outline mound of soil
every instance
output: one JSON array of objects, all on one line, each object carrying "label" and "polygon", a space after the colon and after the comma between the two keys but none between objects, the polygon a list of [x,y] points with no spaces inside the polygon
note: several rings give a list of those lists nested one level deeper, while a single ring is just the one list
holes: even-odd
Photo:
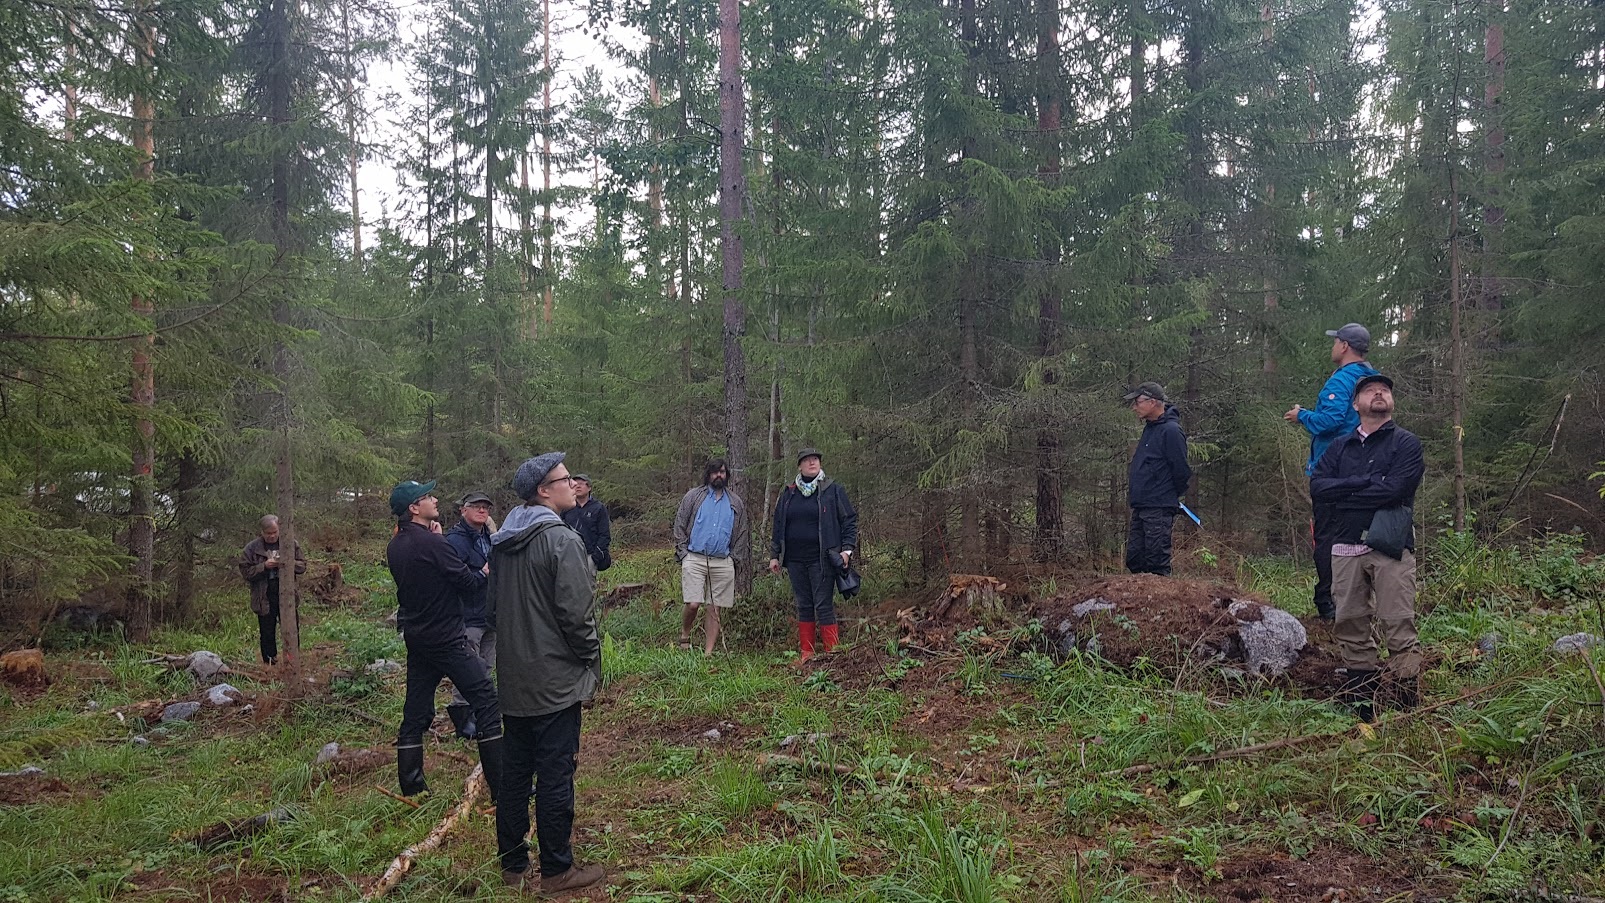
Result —
[{"label": "mound of soil", "polygon": [[1099,655],[1114,664],[1125,668],[1144,658],[1173,669],[1195,659],[1200,648],[1222,646],[1233,627],[1233,619],[1225,612],[1222,600],[1259,600],[1227,583],[1162,577],[1144,574],[1107,577],[1080,585],[1033,606],[1030,614],[1040,620],[1052,635],[1087,627],[1097,630]]}]

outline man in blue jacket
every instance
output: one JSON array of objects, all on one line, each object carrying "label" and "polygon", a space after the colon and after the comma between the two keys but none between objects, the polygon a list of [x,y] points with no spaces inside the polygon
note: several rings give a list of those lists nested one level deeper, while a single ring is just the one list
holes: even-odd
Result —
[{"label": "man in blue jacket", "polygon": [[[1330,358],[1337,368],[1323,386],[1315,408],[1305,409],[1296,404],[1284,416],[1284,420],[1300,424],[1310,434],[1311,452],[1305,468],[1307,476],[1312,474],[1325,451],[1334,441],[1354,431],[1361,421],[1353,405],[1354,390],[1361,379],[1378,373],[1366,361],[1371,339],[1368,330],[1359,323],[1350,323],[1325,333],[1333,339]],[[1331,505],[1312,501],[1312,533],[1317,580],[1314,591],[1314,604],[1321,620],[1331,622],[1334,618],[1332,551],[1334,518]]]},{"label": "man in blue jacket", "polygon": [[[444,536],[471,571],[487,574],[491,548],[489,527],[492,511],[492,500],[483,492],[471,491],[458,500],[460,519]],[[495,631],[489,629],[486,616],[486,587],[481,585],[476,588],[461,590],[459,594],[466,637],[470,651],[493,673],[495,668]],[[454,688],[452,701],[446,709],[459,737],[466,740],[477,740],[477,727],[471,705],[460,689]]]},{"label": "man in blue jacket", "polygon": [[1188,488],[1193,473],[1187,461],[1187,441],[1180,424],[1179,412],[1168,401],[1161,386],[1152,382],[1144,382],[1123,398],[1146,424],[1129,466],[1128,502],[1132,511],[1126,555],[1127,570],[1134,574],[1146,573],[1167,576],[1171,573],[1172,531],[1180,500]]}]

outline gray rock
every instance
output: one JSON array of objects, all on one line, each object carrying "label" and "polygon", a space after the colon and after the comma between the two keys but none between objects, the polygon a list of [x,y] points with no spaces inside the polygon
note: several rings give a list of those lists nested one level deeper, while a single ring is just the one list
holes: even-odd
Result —
[{"label": "gray rock", "polygon": [[780,742],[780,748],[789,749],[802,744],[815,744],[829,739],[832,735],[828,733],[817,732],[804,735],[788,735]]},{"label": "gray rock", "polygon": [[1077,604],[1071,608],[1071,614],[1077,618],[1083,618],[1095,612],[1114,610],[1117,606],[1113,603],[1101,597],[1093,597]]},{"label": "gray rock", "polygon": [[315,759],[315,765],[322,765],[332,760],[339,755],[340,747],[337,742],[329,742],[323,746]]},{"label": "gray rock", "polygon": [[171,704],[165,707],[161,713],[160,720],[164,723],[187,721],[195,716],[201,709],[201,703],[197,702],[186,701]]},{"label": "gray rock", "polygon": [[1583,652],[1600,644],[1600,638],[1586,632],[1581,632],[1561,637],[1552,645],[1552,652],[1560,654],[1570,654]]},{"label": "gray rock", "polygon": [[370,674],[394,674],[403,671],[403,665],[397,662],[386,659],[379,659],[366,666],[366,672]]},{"label": "gray rock", "polygon": [[89,712],[97,712],[102,708],[101,704],[95,700],[89,700],[85,706],[85,710]]},{"label": "gray rock", "polygon": [[1294,665],[1308,640],[1304,626],[1297,618],[1279,609],[1257,602],[1234,600],[1227,609],[1237,622],[1237,632],[1241,643],[1246,672],[1252,674],[1281,675]]},{"label": "gray rock", "polygon": [[1476,643],[1476,647],[1479,652],[1484,655],[1493,655],[1502,643],[1502,638],[1500,634],[1496,632],[1491,632],[1480,637]]},{"label": "gray rock", "polygon": [[209,682],[219,673],[227,673],[228,669],[221,657],[211,651],[199,650],[191,654],[186,664],[186,668],[196,681],[203,684]]},{"label": "gray rock", "polygon": [[46,774],[44,770],[36,766],[29,765],[15,771],[0,772],[0,778],[4,778],[27,777]]},{"label": "gray rock", "polygon": [[722,735],[719,729],[713,728],[701,734],[703,738],[710,741],[717,741],[721,739]]},{"label": "gray rock", "polygon": [[140,747],[145,747],[150,745],[150,741],[147,737],[140,735],[136,735],[129,740],[134,745]]},{"label": "gray rock", "polygon": [[225,706],[234,704],[243,698],[241,691],[231,685],[225,683],[211,687],[207,693],[207,704],[214,706]]}]

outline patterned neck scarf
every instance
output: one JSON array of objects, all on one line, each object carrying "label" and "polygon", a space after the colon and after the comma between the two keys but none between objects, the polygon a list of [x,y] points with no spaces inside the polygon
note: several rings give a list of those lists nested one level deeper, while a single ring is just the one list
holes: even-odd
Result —
[{"label": "patterned neck scarf", "polygon": [[811,481],[807,481],[799,472],[796,485],[802,496],[806,498],[811,497],[818,488],[823,485],[824,472],[822,469]]}]

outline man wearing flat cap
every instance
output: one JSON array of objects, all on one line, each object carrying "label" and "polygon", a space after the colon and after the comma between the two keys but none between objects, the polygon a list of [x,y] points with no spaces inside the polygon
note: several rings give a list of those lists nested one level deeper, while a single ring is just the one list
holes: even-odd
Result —
[{"label": "man wearing flat cap", "polygon": [[[488,574],[490,547],[492,501],[488,495],[479,491],[471,491],[458,500],[460,520],[445,533],[446,540],[471,570]],[[466,636],[470,650],[494,673],[495,661],[495,634],[488,628],[485,608],[486,586],[482,584],[478,588],[459,592]],[[477,727],[470,705],[460,689],[453,688],[453,700],[446,708],[459,738],[469,740],[476,739]]]},{"label": "man wearing flat cap", "polygon": [[1332,549],[1335,620],[1333,631],[1347,675],[1340,695],[1364,721],[1374,716],[1373,703],[1383,670],[1378,651],[1378,635],[1387,648],[1386,673],[1390,699],[1405,708],[1413,707],[1419,699],[1419,675],[1422,664],[1415,622],[1415,561],[1413,555],[1413,504],[1424,473],[1424,452],[1419,438],[1394,423],[1393,382],[1386,376],[1374,373],[1357,381],[1352,402],[1359,416],[1359,426],[1327,447],[1311,478],[1311,498],[1332,507],[1334,543]]},{"label": "man wearing flat cap", "polygon": [[[1337,367],[1323,386],[1314,409],[1305,409],[1296,404],[1284,416],[1284,421],[1299,423],[1310,435],[1310,453],[1305,470],[1307,475],[1311,474],[1327,448],[1337,439],[1353,432],[1361,420],[1352,403],[1355,387],[1360,380],[1377,373],[1366,360],[1371,341],[1369,331],[1359,323],[1350,323],[1324,334],[1332,339],[1331,360]],[[1331,552],[1335,520],[1331,506],[1312,501],[1312,533],[1314,564],[1317,575],[1313,601],[1319,617],[1328,623],[1334,619],[1333,581]]]},{"label": "man wearing flat cap", "polygon": [[720,629],[720,610],[733,607],[736,595],[737,568],[746,566],[749,556],[749,528],[742,498],[728,490],[729,467],[723,459],[714,459],[705,464],[703,484],[688,491],[678,506],[672,529],[676,559],[680,565],[684,607],[679,643],[682,649],[690,650],[690,636],[699,610],[706,609],[704,655],[712,656]]},{"label": "man wearing flat cap", "polygon": [[[526,460],[516,471],[512,487],[525,504],[508,512],[502,528],[492,534],[488,619],[497,641],[497,674],[506,733],[503,795],[497,799],[497,842],[504,883],[523,891],[556,894],[594,885],[605,877],[601,866],[576,863],[571,845],[575,806],[574,778],[580,744],[582,704],[591,698],[601,681],[601,645],[594,604],[595,568],[582,540],[560,517],[576,505],[574,482],[563,462],[564,452],[548,452]],[[531,868],[529,843],[531,782],[533,778],[538,870]]]},{"label": "man wearing flat cap", "polygon": [[1168,401],[1161,385],[1145,381],[1122,398],[1145,424],[1128,469],[1128,501],[1131,511],[1126,557],[1127,570],[1134,574],[1144,573],[1167,576],[1171,573],[1173,523],[1182,497],[1187,491],[1192,475],[1187,459],[1187,440],[1180,424],[1180,412]]},{"label": "man wearing flat cap", "polygon": [[816,635],[824,652],[833,652],[839,640],[839,627],[834,605],[837,571],[848,569],[858,544],[857,513],[843,487],[824,474],[820,451],[807,447],[798,452],[798,478],[783,488],[777,501],[772,524],[770,571],[777,574],[784,568],[791,582],[798,618],[799,666],[813,657]]},{"label": "man wearing flat cap", "polygon": [[598,572],[607,570],[612,564],[610,552],[611,539],[610,516],[606,506],[592,495],[592,485],[588,475],[582,473],[574,475],[576,506],[561,515],[563,520],[581,536]]},{"label": "man wearing flat cap", "polygon": [[390,497],[391,510],[399,522],[387,549],[387,560],[397,591],[399,618],[406,624],[403,636],[407,652],[406,691],[402,719],[396,744],[399,782],[403,796],[426,792],[423,738],[434,717],[434,694],[442,678],[448,677],[472,707],[485,779],[494,796],[502,770],[502,721],[495,689],[488,668],[468,647],[459,595],[485,586],[485,569],[471,570],[438,530],[438,500],[433,493],[435,482],[404,481],[395,486]]}]

